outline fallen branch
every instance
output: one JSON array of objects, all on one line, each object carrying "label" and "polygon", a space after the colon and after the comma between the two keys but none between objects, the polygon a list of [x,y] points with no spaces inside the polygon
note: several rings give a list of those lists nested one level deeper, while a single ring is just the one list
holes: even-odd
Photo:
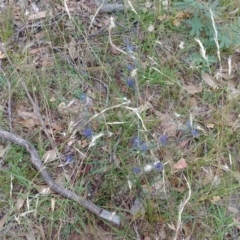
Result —
[{"label": "fallen branch", "polygon": [[106,12],[110,13],[111,12],[124,11],[126,9],[124,5],[125,4],[104,4],[106,5],[102,5],[99,10],[99,12]]},{"label": "fallen branch", "polygon": [[103,0],[95,0],[93,1],[98,8],[98,11],[101,12],[106,12],[110,13],[111,12],[124,11],[126,8],[125,4],[117,3],[106,3],[109,1]]},{"label": "fallen branch", "polygon": [[49,186],[51,190],[69,199],[71,199],[77,202],[91,212],[102,218],[112,222],[118,225],[120,224],[120,217],[114,213],[109,212],[99,207],[92,203],[93,202],[88,201],[80,196],[69,190],[68,190],[54,182],[54,181],[44,166],[40,159],[37,151],[33,145],[19,136],[16,135],[6,131],[0,129],[0,138],[1,138],[6,141],[9,141],[25,148],[30,154],[32,163],[40,173],[48,186]]}]

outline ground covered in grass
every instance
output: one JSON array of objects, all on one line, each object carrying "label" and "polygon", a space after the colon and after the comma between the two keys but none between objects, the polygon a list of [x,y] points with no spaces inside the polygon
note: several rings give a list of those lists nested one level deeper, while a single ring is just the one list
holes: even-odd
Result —
[{"label": "ground covered in grass", "polygon": [[51,192],[38,171],[31,164],[29,154],[20,146],[0,140],[0,239],[144,239],[240,239],[240,199],[239,190],[240,172],[239,96],[240,66],[240,20],[239,1],[224,0],[207,2],[191,0],[177,1],[137,1],[133,0],[119,1],[56,1],[0,1],[0,128],[21,136],[35,146],[45,167],[56,182],[113,214],[120,216],[121,224],[117,225],[91,213],[78,203]]}]

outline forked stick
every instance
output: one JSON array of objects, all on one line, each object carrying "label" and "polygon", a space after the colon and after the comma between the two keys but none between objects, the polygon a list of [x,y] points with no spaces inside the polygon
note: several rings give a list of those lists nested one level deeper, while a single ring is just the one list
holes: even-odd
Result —
[{"label": "forked stick", "polygon": [[102,218],[112,222],[118,225],[120,224],[120,217],[114,213],[109,212],[97,206],[91,202],[79,196],[72,191],[68,190],[65,188],[59,185],[55,182],[54,181],[44,166],[40,159],[37,151],[35,147],[30,143],[19,136],[16,135],[1,129],[0,130],[0,136],[3,140],[12,142],[25,148],[30,154],[32,163],[40,173],[48,186],[53,191],[69,199],[71,199],[77,202],[91,212]]}]

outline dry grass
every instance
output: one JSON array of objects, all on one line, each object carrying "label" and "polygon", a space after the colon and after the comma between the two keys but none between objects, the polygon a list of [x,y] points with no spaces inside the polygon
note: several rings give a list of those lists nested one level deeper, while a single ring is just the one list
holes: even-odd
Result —
[{"label": "dry grass", "polygon": [[[239,232],[238,210],[239,170],[239,93],[237,82],[239,76],[237,46],[224,49],[220,47],[218,22],[212,10],[208,9],[214,34],[214,44],[209,47],[201,36],[195,38],[190,35],[183,20],[191,15],[174,15],[176,10],[172,5],[166,10],[156,2],[136,4],[132,1],[126,1],[129,11],[109,14],[102,13],[99,6],[93,12],[87,3],[71,3],[64,1],[59,9],[59,3],[37,5],[40,12],[45,11],[46,17],[31,21],[26,16],[23,22],[24,7],[19,7],[10,13],[6,10],[0,19],[6,27],[4,34],[0,32],[2,48],[1,56],[0,97],[1,128],[11,130],[32,142],[42,156],[57,150],[58,156],[52,155],[44,162],[45,166],[56,181],[99,206],[121,216],[121,226],[116,226],[92,214],[74,202],[52,193],[41,194],[46,187],[40,175],[29,163],[28,155],[21,147],[0,142],[1,169],[0,235],[2,239],[148,239],[237,239]],[[31,7],[27,5],[31,17],[35,14]],[[80,13],[73,12],[77,5]],[[12,19],[20,24],[12,25]],[[213,54],[217,61],[213,63]]]}]

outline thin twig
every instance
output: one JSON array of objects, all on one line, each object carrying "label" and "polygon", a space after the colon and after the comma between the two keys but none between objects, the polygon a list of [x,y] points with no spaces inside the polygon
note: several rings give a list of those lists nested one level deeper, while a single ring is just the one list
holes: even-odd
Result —
[{"label": "thin twig", "polygon": [[37,151],[35,147],[30,143],[19,136],[16,135],[6,131],[0,129],[0,138],[1,138],[6,141],[9,141],[25,148],[29,153],[31,157],[31,161],[32,163],[40,173],[48,186],[53,191],[69,199],[71,199],[77,202],[91,212],[102,218],[112,222],[118,225],[120,224],[120,217],[113,212],[113,213],[107,211],[103,209],[96,205],[73,192],[57,184],[51,177],[43,164],[40,159]]},{"label": "thin twig", "polygon": [[191,188],[189,183],[186,177],[185,176],[184,174],[184,178],[187,183],[188,188],[189,192],[188,190],[188,196],[184,201],[183,200],[179,206],[179,210],[178,217],[177,225],[175,231],[175,235],[174,240],[178,240],[177,239],[179,232],[180,229],[182,225],[182,219],[181,219],[184,208],[188,201],[190,200],[191,196]]},{"label": "thin twig", "polygon": [[51,145],[52,149],[55,149],[56,147],[53,140],[49,134],[49,133],[44,122],[40,113],[40,110],[38,105],[34,101],[30,94],[26,85],[22,80],[22,79],[20,80],[23,87],[30,101],[37,116],[40,122],[44,132],[46,135]]}]

